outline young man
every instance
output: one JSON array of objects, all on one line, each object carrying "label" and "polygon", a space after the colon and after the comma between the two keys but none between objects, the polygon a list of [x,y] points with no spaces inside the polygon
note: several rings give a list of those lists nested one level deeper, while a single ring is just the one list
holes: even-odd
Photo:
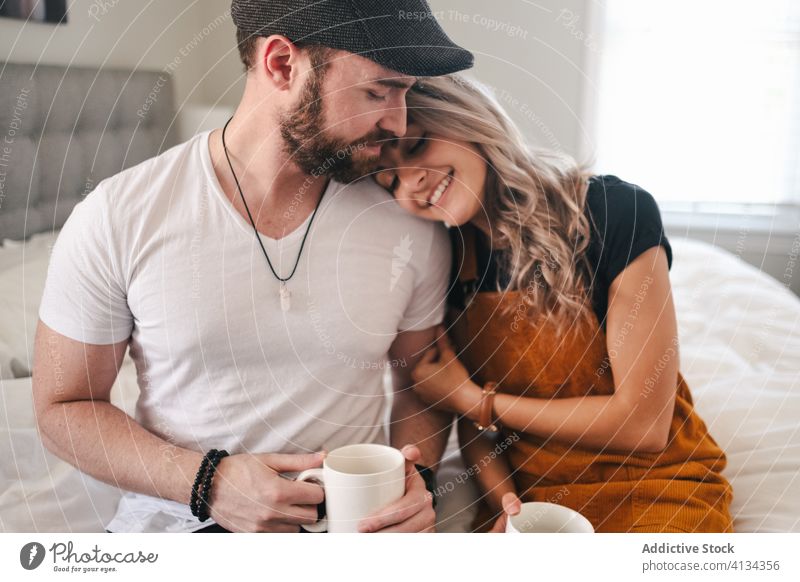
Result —
[{"label": "young man", "polygon": [[[450,263],[445,233],[403,212],[370,180],[347,184],[372,169],[384,138],[405,135],[405,94],[418,76],[444,74],[471,67],[472,55],[449,41],[424,2],[233,0],[232,12],[248,77],[243,98],[227,128],[204,134],[103,182],[74,209],[54,248],[37,333],[34,392],[39,426],[45,446],[86,473],[126,490],[109,531],[197,531],[206,529],[189,508],[192,486],[205,452],[213,448],[229,451],[217,467],[209,500],[212,530],[293,532],[314,521],[324,492],[316,484],[295,482],[281,475],[321,465],[320,451],[358,442],[385,442],[386,401],[381,382],[388,360],[392,366],[395,392],[389,439],[407,458],[406,495],[361,524],[362,531],[432,531],[434,520],[431,498],[415,465],[436,466],[445,445],[449,420],[425,408],[409,389],[411,369],[429,344],[442,315]],[[141,392],[134,420],[109,403],[109,393],[127,347],[136,365]]]}]

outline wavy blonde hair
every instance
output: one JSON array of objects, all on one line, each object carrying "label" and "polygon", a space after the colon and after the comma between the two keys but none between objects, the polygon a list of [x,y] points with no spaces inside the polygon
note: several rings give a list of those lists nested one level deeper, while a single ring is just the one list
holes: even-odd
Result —
[{"label": "wavy blonde hair", "polygon": [[586,252],[590,237],[590,225],[585,212],[589,173],[571,158],[558,152],[531,147],[488,89],[460,74],[420,79],[406,97],[410,119],[429,132],[446,139],[473,143],[479,148],[488,165],[484,205],[491,225],[493,245],[501,249],[501,270],[510,275],[508,287],[500,291],[520,290],[531,317],[547,314],[560,330],[570,321],[575,322],[589,316],[590,272]]}]

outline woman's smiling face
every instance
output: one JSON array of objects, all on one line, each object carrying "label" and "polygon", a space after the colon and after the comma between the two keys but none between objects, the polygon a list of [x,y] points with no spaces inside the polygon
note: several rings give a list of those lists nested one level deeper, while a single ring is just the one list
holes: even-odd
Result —
[{"label": "woman's smiling face", "polygon": [[375,179],[379,184],[390,192],[405,210],[425,219],[439,221],[455,226],[460,226],[486,213],[483,207],[487,168],[487,164],[478,147],[472,143],[448,140],[423,129],[412,121],[405,136],[390,141],[384,144]]}]

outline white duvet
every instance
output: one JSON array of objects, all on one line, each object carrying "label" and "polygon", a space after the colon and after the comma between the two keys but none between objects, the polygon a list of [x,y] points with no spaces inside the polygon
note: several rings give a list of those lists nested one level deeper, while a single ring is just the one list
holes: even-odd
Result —
[{"label": "white duvet", "polygon": [[[681,342],[681,369],[691,388],[698,410],[729,459],[726,475],[734,487],[733,511],[736,532],[800,532],[800,353],[800,300],[779,283],[725,252],[703,243],[674,240],[673,284]],[[120,491],[85,475],[48,453],[41,444],[34,425],[30,378],[12,378],[30,367],[37,310],[53,235],[38,236],[26,248],[13,244],[0,247],[0,379],[0,417],[0,532],[45,531],[77,532],[100,531],[113,515]],[[440,483],[453,483],[454,489],[444,495],[439,506],[440,530],[466,531],[473,512],[474,490],[470,483],[456,483],[461,467],[452,440],[449,457],[439,476]],[[127,358],[112,392],[112,402],[132,414],[138,391],[132,362]]]}]

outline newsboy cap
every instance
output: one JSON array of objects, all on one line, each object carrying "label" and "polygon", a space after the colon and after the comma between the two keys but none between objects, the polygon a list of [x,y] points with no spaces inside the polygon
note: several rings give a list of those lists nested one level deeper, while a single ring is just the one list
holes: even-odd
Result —
[{"label": "newsboy cap", "polygon": [[473,54],[452,42],[436,20],[425,0],[233,0],[231,10],[233,20],[238,29],[247,34],[258,36],[283,35],[295,43],[317,44],[358,54],[399,73],[414,76],[438,76],[470,68],[473,64]]}]

